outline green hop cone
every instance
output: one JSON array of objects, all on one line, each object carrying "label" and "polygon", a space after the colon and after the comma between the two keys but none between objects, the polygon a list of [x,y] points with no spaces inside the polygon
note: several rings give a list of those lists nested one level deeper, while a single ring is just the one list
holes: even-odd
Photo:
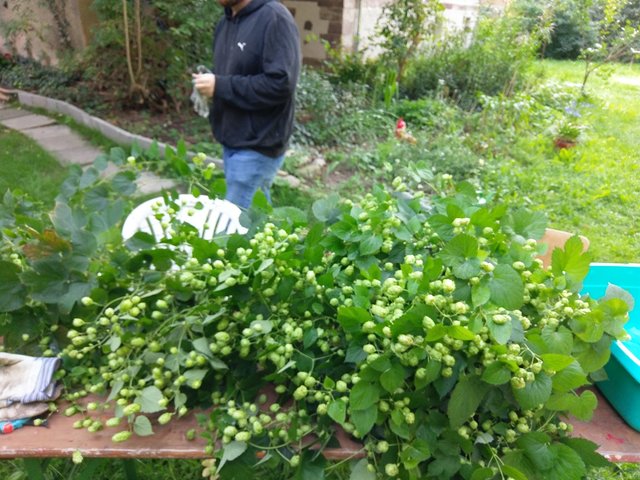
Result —
[{"label": "green hop cone", "polygon": [[81,464],[83,461],[83,457],[80,451],[79,450],[75,450],[72,455],[72,462],[75,464]]},{"label": "green hop cone", "polygon": [[124,442],[129,439],[132,435],[132,431],[120,431],[112,436],[112,441],[115,443],[120,443]]}]

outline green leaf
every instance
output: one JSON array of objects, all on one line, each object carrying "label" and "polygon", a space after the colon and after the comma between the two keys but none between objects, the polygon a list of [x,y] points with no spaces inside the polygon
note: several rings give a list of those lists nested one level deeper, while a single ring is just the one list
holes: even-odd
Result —
[{"label": "green leaf", "polygon": [[27,290],[21,282],[18,275],[19,271],[18,267],[12,263],[8,262],[0,262],[0,312],[7,312],[19,309],[23,306],[25,301]]},{"label": "green leaf", "polygon": [[353,465],[349,480],[376,480],[376,474],[368,470],[368,462],[366,458],[362,458]]},{"label": "green leaf", "polygon": [[550,448],[555,458],[553,464],[553,468],[545,472],[545,480],[578,480],[583,478],[586,473],[586,466],[576,451],[565,444],[552,444]]},{"label": "green leaf", "polygon": [[361,256],[375,255],[379,250],[383,243],[383,239],[376,235],[369,235],[365,240],[360,243],[359,249]]},{"label": "green leaf", "polygon": [[460,378],[452,393],[448,404],[447,411],[450,422],[452,428],[458,428],[474,414],[490,387],[478,377],[474,376],[469,376]]},{"label": "green leaf", "polygon": [[136,192],[135,174],[132,172],[119,172],[111,179],[111,184],[116,191],[122,195],[127,196],[131,195]]},{"label": "green leaf", "polygon": [[493,272],[493,276],[489,282],[489,287],[491,294],[491,300],[496,306],[511,310],[519,309],[524,304],[524,285],[520,276],[511,266],[502,264],[496,267]]},{"label": "green leaf", "polygon": [[357,410],[352,411],[350,417],[352,422],[355,426],[357,430],[360,437],[362,437],[371,431],[376,421],[378,413],[377,403],[372,405],[365,409]]},{"label": "green leaf", "polygon": [[338,320],[340,324],[346,332],[351,333],[360,332],[364,323],[372,319],[370,313],[365,309],[358,307],[348,307],[342,306],[338,308]]},{"label": "green leaf", "polygon": [[584,385],[588,384],[588,379],[586,374],[578,362],[575,359],[569,366],[558,372],[552,377],[553,385],[553,390],[557,392],[568,392]]},{"label": "green leaf", "polygon": [[412,436],[408,425],[406,422],[403,414],[400,410],[394,409],[391,414],[391,422],[389,422],[389,426],[392,432],[401,438],[407,440],[413,437]]},{"label": "green leaf", "polygon": [[146,416],[140,415],[135,418],[133,429],[136,435],[141,436],[148,436],[154,434],[152,426],[150,420]]},{"label": "green leaf", "polygon": [[333,400],[329,405],[327,411],[329,417],[339,424],[344,424],[346,418],[346,414],[347,408],[346,403],[340,400]]},{"label": "green leaf", "polygon": [[564,275],[571,284],[575,285],[580,283],[585,277],[589,270],[591,258],[588,253],[583,253],[583,243],[578,235],[572,237],[565,243],[564,250],[559,249],[555,249],[552,254],[552,270],[554,274],[559,277]]},{"label": "green leaf", "polygon": [[541,238],[544,234],[548,222],[546,216],[540,212],[535,212],[524,209],[518,209],[509,215],[507,223],[510,225],[514,233],[526,239],[532,238],[537,239]]},{"label": "green leaf", "polygon": [[526,383],[525,387],[520,389],[513,389],[513,394],[520,406],[524,409],[532,409],[540,404],[544,404],[548,400],[551,395],[552,389],[552,379],[548,375],[541,371],[536,377],[534,381],[530,383]]},{"label": "green leaf", "polygon": [[339,215],[340,211],[338,206],[339,202],[339,197],[337,194],[333,194],[325,198],[318,200],[312,204],[312,211],[314,215],[319,221],[323,222],[327,222],[335,218]]},{"label": "green leaf", "polygon": [[564,326],[559,326],[557,331],[551,327],[544,327],[541,333],[541,336],[549,352],[567,355],[571,354],[573,347],[573,336],[570,330]]},{"label": "green leaf", "polygon": [[504,464],[501,468],[503,474],[505,474],[517,480],[542,480],[535,474],[537,473],[531,463],[522,451],[518,450],[513,450],[502,457]]},{"label": "green leaf", "polygon": [[449,332],[446,326],[440,323],[438,323],[428,330],[425,336],[425,340],[428,342],[433,342],[442,339]]},{"label": "green leaf", "polygon": [[122,342],[121,336],[117,335],[112,335],[109,340],[108,345],[111,351],[112,352],[113,352],[117,351],[120,346]]},{"label": "green leaf", "polygon": [[581,393],[579,397],[574,397],[573,403],[570,409],[570,413],[578,419],[585,421],[590,421],[597,406],[598,401],[596,396],[591,390],[586,390]]},{"label": "green leaf", "polygon": [[466,341],[472,340],[475,338],[475,334],[468,329],[467,327],[459,325],[453,325],[448,327],[448,332],[449,336],[455,339]]},{"label": "green leaf", "polygon": [[49,258],[32,263],[34,269],[25,271],[21,277],[23,281],[31,290],[31,296],[34,300],[46,303],[55,303],[66,294],[69,271],[62,262],[55,258]]},{"label": "green leaf", "polygon": [[161,406],[160,402],[164,397],[161,391],[157,387],[153,386],[150,386],[143,389],[140,394],[136,399],[136,403],[138,403],[141,407],[141,411],[144,413],[153,413],[165,410],[165,407]]},{"label": "green leaf", "polygon": [[187,386],[194,382],[201,382],[209,370],[204,369],[191,369],[184,372],[183,374],[187,381]]},{"label": "green leaf", "polygon": [[360,381],[351,389],[350,396],[350,405],[352,410],[364,410],[377,403],[379,398],[379,389],[375,384],[368,382]]},{"label": "green leaf", "polygon": [[570,321],[570,325],[576,336],[580,339],[586,342],[593,343],[598,341],[603,337],[604,331],[603,317],[604,315],[601,310],[592,310],[591,312],[583,316],[576,318],[572,318]]},{"label": "green leaf", "polygon": [[447,244],[441,253],[440,257],[445,265],[452,267],[454,275],[462,279],[468,279],[478,275],[481,271],[481,262],[478,256],[478,246],[477,239],[466,234],[462,234],[455,237]]},{"label": "green leaf", "polygon": [[550,440],[548,436],[540,432],[531,432],[521,436],[517,441],[517,445],[523,450],[526,456],[537,471],[546,471],[552,467],[554,460],[554,456],[548,445]]},{"label": "green leaf", "polygon": [[588,373],[596,371],[604,367],[608,361],[611,355],[610,344],[610,339],[607,337],[603,337],[598,342],[592,343],[581,342],[580,340],[576,340],[576,344],[574,348],[574,356],[579,362],[584,371]]},{"label": "green leaf", "polygon": [[610,283],[607,287],[605,295],[600,301],[604,301],[615,298],[622,300],[625,302],[629,311],[633,310],[635,305],[635,300],[631,293],[624,289],[615,285]]},{"label": "green leaf", "polygon": [[540,356],[543,361],[543,364],[546,370],[560,371],[564,369],[570,365],[575,362],[573,356],[554,353],[550,353],[546,354],[543,354]]},{"label": "green leaf", "polygon": [[295,475],[291,480],[325,480],[325,475],[326,461],[322,455],[317,455],[316,453],[306,452],[302,455],[302,459]]},{"label": "green leaf", "polygon": [[481,271],[481,262],[479,258],[475,257],[474,258],[466,259],[461,263],[457,264],[453,266],[453,274],[457,277],[461,279],[469,279],[478,275]]},{"label": "green leaf", "polygon": [[412,442],[404,446],[400,454],[400,458],[404,467],[408,470],[412,470],[417,467],[423,462],[431,457],[431,452],[428,443],[423,440],[417,439]]},{"label": "green leaf", "polygon": [[423,277],[422,284],[424,285],[438,278],[442,271],[443,264],[441,258],[428,257],[424,265],[423,270]]},{"label": "green leaf", "polygon": [[489,480],[494,478],[494,474],[493,470],[489,467],[477,467],[474,471],[469,480]]},{"label": "green leaf", "polygon": [[233,441],[223,446],[223,453],[221,461],[220,469],[224,463],[228,461],[232,461],[241,456],[247,449],[247,444],[244,442]]},{"label": "green leaf", "polygon": [[505,365],[498,361],[494,361],[486,367],[482,374],[481,379],[485,382],[494,385],[501,385],[506,383],[510,381],[511,376],[511,372]]},{"label": "green leaf", "polygon": [[498,324],[494,322],[492,318],[489,318],[487,322],[487,326],[489,330],[491,337],[499,344],[503,345],[507,343],[511,337],[513,329],[513,320],[511,317],[505,324]]},{"label": "green leaf", "polygon": [[491,291],[489,287],[488,282],[483,278],[480,283],[472,286],[471,291],[472,302],[474,307],[478,307],[484,305],[490,300],[491,296]]},{"label": "green leaf", "polygon": [[528,476],[523,473],[518,469],[510,465],[506,464],[502,466],[502,472],[507,475],[506,476],[514,479],[515,480],[530,480]]},{"label": "green leaf", "polygon": [[416,390],[420,390],[430,383],[437,379],[440,375],[441,367],[441,362],[430,359],[425,368],[425,374],[421,379],[417,376],[414,377],[414,382]]},{"label": "green leaf", "polygon": [[611,467],[612,464],[603,456],[596,452],[598,445],[591,441],[581,438],[568,438],[570,437],[562,439],[562,442],[574,450],[581,458],[586,465],[597,468],[606,467]]},{"label": "green leaf", "polygon": [[393,393],[399,388],[403,385],[406,374],[404,367],[399,363],[394,363],[390,368],[381,374],[380,378],[380,382],[383,388],[389,392],[389,393]]},{"label": "green leaf", "polygon": [[274,262],[274,258],[269,258],[262,260],[260,265],[256,271],[256,274],[261,272],[265,270],[271,266]]}]

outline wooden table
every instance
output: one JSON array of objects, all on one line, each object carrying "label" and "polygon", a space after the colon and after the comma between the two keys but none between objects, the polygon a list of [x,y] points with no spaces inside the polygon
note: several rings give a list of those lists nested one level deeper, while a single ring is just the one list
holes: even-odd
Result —
[{"label": "wooden table", "polygon": [[[154,425],[154,435],[147,437],[134,436],[124,443],[114,444],[110,437],[118,430],[111,428],[95,433],[90,433],[84,429],[73,429],[73,424],[80,416],[66,417],[60,414],[53,415],[48,422],[48,427],[25,427],[7,435],[0,435],[0,459],[24,458],[30,480],[41,479],[39,459],[57,457],[70,457],[78,450],[86,459],[150,459],[154,458],[193,459],[207,458],[205,451],[206,441],[200,437],[188,442],[186,432],[198,425],[193,412],[180,419],[175,420],[166,425]],[[598,406],[591,422],[571,421],[574,426],[573,435],[593,441],[599,445],[599,452],[613,462],[625,462],[640,463],[640,433],[627,426],[598,390],[593,389],[598,399]],[[344,435],[338,435],[341,448],[326,448],[323,453],[327,459],[334,460],[363,456],[361,445]],[[136,478],[131,462],[126,465],[128,478]],[[88,474],[77,477],[90,479],[92,475]],[[101,413],[102,420],[106,420],[109,415]]]}]

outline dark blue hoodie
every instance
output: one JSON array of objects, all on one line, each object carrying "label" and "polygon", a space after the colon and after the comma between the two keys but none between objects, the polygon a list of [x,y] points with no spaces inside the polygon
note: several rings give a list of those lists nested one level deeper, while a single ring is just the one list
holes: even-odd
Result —
[{"label": "dark blue hoodie", "polygon": [[209,118],[215,138],[226,147],[253,149],[273,158],[284,153],[293,130],[296,86],[300,72],[301,60],[299,34],[293,18],[287,9],[278,0],[253,0],[233,17],[229,8],[225,9],[225,15],[218,25],[214,35],[214,72],[216,80],[213,104]]}]

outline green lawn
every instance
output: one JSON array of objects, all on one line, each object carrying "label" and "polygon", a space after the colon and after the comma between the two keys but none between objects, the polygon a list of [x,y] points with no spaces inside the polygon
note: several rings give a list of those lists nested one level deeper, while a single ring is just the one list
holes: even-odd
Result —
[{"label": "green lawn", "polygon": [[[516,184],[513,189],[525,193],[535,207],[549,214],[551,226],[579,233],[589,238],[595,262],[640,262],[640,209],[638,205],[640,184],[640,65],[617,67],[613,76],[608,81],[593,75],[587,86],[587,95],[579,106],[582,116],[578,121],[586,126],[585,139],[574,149],[549,156],[541,144],[550,142],[549,136],[541,135],[533,139],[522,139],[519,150],[524,153],[515,166]],[[581,62],[556,62],[546,61],[543,65],[548,77],[565,82],[574,82],[578,91],[583,69]]]},{"label": "green lawn", "polygon": [[0,127],[0,173],[0,194],[4,194],[8,189],[14,190],[19,189],[49,205],[53,205],[54,199],[58,192],[59,187],[66,176],[66,169],[53,157],[39,147],[36,143],[19,133]]}]

